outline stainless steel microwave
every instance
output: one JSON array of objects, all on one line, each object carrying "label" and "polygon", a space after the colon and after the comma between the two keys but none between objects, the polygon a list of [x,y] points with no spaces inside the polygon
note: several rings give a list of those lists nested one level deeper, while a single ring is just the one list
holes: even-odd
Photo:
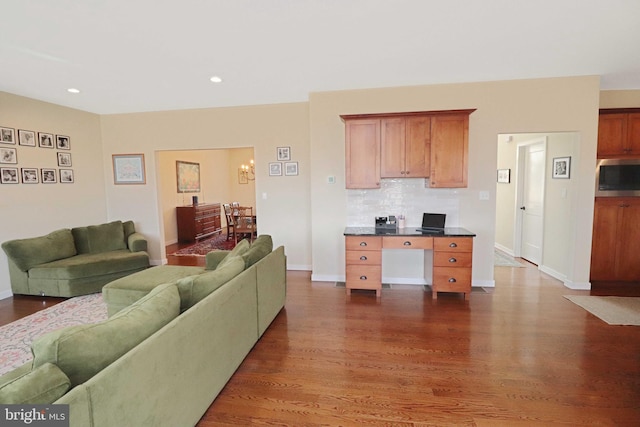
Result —
[{"label": "stainless steel microwave", "polygon": [[596,197],[640,197],[640,159],[600,159],[598,163],[596,171]]}]

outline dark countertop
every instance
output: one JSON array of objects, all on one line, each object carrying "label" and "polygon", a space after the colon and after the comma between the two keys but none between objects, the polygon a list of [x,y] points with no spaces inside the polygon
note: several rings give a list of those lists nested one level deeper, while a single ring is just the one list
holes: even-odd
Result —
[{"label": "dark countertop", "polygon": [[392,230],[376,231],[376,227],[346,227],[343,234],[346,236],[412,236],[439,237],[474,237],[477,235],[468,230],[458,227],[446,227],[443,232],[428,232],[418,231],[418,227],[408,227]]}]

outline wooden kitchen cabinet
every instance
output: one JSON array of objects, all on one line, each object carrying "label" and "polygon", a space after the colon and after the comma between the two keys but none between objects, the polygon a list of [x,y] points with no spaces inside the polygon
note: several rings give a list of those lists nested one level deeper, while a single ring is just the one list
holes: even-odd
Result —
[{"label": "wooden kitchen cabinet", "polygon": [[433,116],[431,126],[431,160],[430,187],[437,188],[458,188],[467,187],[468,155],[468,132],[469,114],[450,114]]},{"label": "wooden kitchen cabinet", "polygon": [[438,292],[453,292],[464,293],[466,299],[470,297],[472,278],[472,266],[473,238],[469,237],[435,237],[433,245],[434,252],[433,275],[433,284],[432,297],[436,300]]},{"label": "wooden kitchen cabinet", "polygon": [[380,188],[380,119],[356,119],[346,121],[345,147],[346,173],[346,188],[360,189],[375,188]]},{"label": "wooden kitchen cabinet", "polygon": [[599,117],[598,139],[597,158],[636,158],[640,156],[640,110],[634,109],[629,109],[633,112],[622,112],[626,110],[601,110]]},{"label": "wooden kitchen cabinet", "polygon": [[221,207],[219,203],[214,203],[210,204],[201,204],[176,207],[178,240],[182,242],[192,242],[202,238],[208,237],[222,230],[221,225]]},{"label": "wooden kitchen cabinet", "polygon": [[613,198],[596,198],[595,204],[590,277],[592,281],[640,281],[640,232],[640,198]]},{"label": "wooden kitchen cabinet", "polygon": [[348,296],[352,289],[364,289],[375,290],[377,298],[381,296],[382,282],[381,273],[382,275],[382,238],[378,236],[345,236],[346,262],[346,280],[345,284]]},{"label": "wooden kitchen cabinet", "polygon": [[431,133],[431,116],[411,116],[390,118],[381,120],[381,178],[428,178],[430,171],[430,165],[431,147],[430,143]]}]

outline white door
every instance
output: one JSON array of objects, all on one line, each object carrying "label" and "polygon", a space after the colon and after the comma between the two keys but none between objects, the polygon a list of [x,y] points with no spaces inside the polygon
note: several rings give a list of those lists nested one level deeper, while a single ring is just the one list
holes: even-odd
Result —
[{"label": "white door", "polygon": [[521,244],[520,251],[521,257],[539,266],[542,260],[542,250],[544,199],[545,169],[545,145],[542,143],[522,147],[523,154],[522,187],[522,193],[520,210],[522,227],[521,230]]}]

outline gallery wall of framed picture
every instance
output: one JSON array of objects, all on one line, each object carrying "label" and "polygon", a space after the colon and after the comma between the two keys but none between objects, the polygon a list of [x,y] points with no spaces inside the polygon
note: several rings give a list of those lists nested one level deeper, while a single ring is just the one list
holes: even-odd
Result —
[{"label": "gallery wall of framed picture", "polygon": [[[66,184],[75,182],[71,149],[71,138],[67,135],[4,126],[0,126],[0,184]],[[21,162],[21,159],[29,150],[43,150],[37,164]]]},{"label": "gallery wall of framed picture", "polygon": [[276,154],[276,162],[269,162],[269,176],[296,176],[299,174],[298,169],[298,161],[292,161],[291,148],[289,147],[277,147]]}]

